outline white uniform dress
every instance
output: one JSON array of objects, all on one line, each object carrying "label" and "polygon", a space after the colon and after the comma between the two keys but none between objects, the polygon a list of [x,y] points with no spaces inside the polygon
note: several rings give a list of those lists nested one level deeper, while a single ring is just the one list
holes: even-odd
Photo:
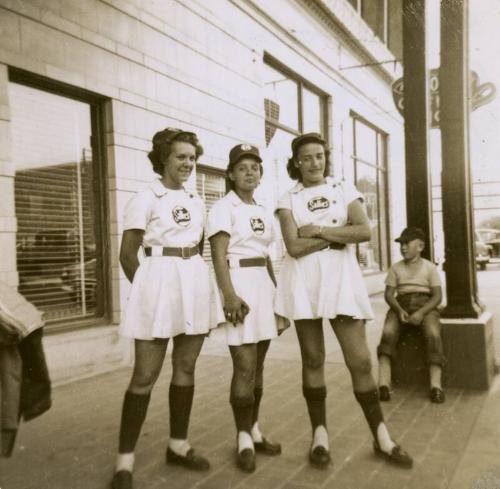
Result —
[{"label": "white uniform dress", "polygon": [[[339,315],[344,315],[359,319],[373,319],[373,314],[364,280],[356,257],[354,245],[347,245],[343,250],[329,249],[329,248],[298,258],[294,258],[286,254],[279,274],[275,304],[275,312],[292,320],[326,318],[332,319]],[[298,227],[310,224],[326,226],[343,226],[348,222],[347,207],[354,200],[363,198],[362,194],[351,184],[328,177],[325,184],[312,187],[305,187],[300,182],[280,198],[277,209],[290,209]]]},{"label": "white uniform dress", "polygon": [[135,274],[120,329],[122,335],[138,339],[150,340],[154,338],[170,338],[183,333],[190,335],[204,334],[225,320],[220,300],[216,292],[215,281],[202,257],[198,254],[187,259],[173,256],[162,256],[162,247],[185,247],[190,248],[198,244],[203,234],[206,213],[204,203],[197,194],[183,189],[177,190],[167,189],[159,180],[155,180],[143,191],[136,194],[126,205],[123,230],[135,229],[144,230],[143,247],[152,247],[152,256],[143,259]]},{"label": "white uniform dress", "polygon": [[273,302],[275,291],[275,287],[265,266],[255,267],[238,267],[239,259],[262,257],[267,258],[269,254],[268,249],[274,238],[274,218],[271,212],[259,204],[252,205],[244,203],[234,191],[230,191],[227,195],[214,204],[208,215],[207,237],[211,237],[220,232],[225,232],[230,236],[227,254],[230,270],[230,275],[236,294],[248,304],[250,309],[243,322],[236,325],[228,322],[210,333],[211,338],[220,339],[224,338],[228,345],[239,345],[257,342],[277,337],[278,321],[284,321],[284,318],[277,318],[274,313]]}]

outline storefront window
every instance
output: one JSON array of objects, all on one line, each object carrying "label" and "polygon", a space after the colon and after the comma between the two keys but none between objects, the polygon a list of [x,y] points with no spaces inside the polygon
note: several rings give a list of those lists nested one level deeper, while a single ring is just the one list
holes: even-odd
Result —
[{"label": "storefront window", "polygon": [[15,166],[15,210],[17,222],[17,267],[19,275],[19,290],[27,299],[44,312],[44,317],[48,325],[63,321],[67,322],[104,316],[103,260],[98,235],[101,197],[94,183],[98,174],[98,160],[91,147],[92,127],[92,105],[17,83],[9,83],[9,100],[11,115],[12,160]]},{"label": "storefront window", "polygon": [[387,175],[386,160],[386,135],[353,116],[354,143],[353,154],[355,181],[358,190],[364,195],[366,208],[372,235],[369,242],[359,244],[357,248],[358,259],[363,271],[378,271],[386,269],[388,265],[387,222],[388,224],[386,197],[386,181]]}]

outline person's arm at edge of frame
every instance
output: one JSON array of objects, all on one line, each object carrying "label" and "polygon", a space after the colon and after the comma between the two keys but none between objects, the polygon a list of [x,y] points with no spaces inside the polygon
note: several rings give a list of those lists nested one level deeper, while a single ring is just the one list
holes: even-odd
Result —
[{"label": "person's arm at edge of frame", "polygon": [[360,200],[356,199],[348,205],[348,224],[336,227],[332,226],[326,226],[310,225],[299,227],[299,236],[311,238],[312,237],[325,239],[329,242],[341,243],[344,244],[365,242],[371,240],[371,231],[367,215],[364,206]]},{"label": "person's arm at edge of frame", "polygon": [[224,307],[225,311],[234,315],[233,325],[244,320],[245,312],[241,309],[245,308],[248,313],[250,307],[237,295],[232,282],[227,261],[227,253],[230,237],[226,232],[219,232],[209,238],[212,260],[216,277],[217,283],[222,293],[224,300]]},{"label": "person's arm at edge of frame", "polygon": [[396,299],[396,294],[397,288],[389,285],[386,285],[384,294],[384,298],[386,302],[392,310],[396,312],[400,321],[404,323],[409,321],[409,315],[400,305]]},{"label": "person's arm at edge of frame", "polygon": [[419,309],[409,316],[408,322],[417,325],[421,323],[425,316],[431,311],[436,308],[441,304],[442,300],[442,290],[441,286],[431,287],[431,296],[427,302]]},{"label": "person's arm at edge of frame", "polygon": [[123,270],[128,280],[132,283],[136,271],[139,266],[138,251],[143,242],[144,230],[138,229],[128,229],[123,232],[119,259]]},{"label": "person's arm at edge of frame", "polygon": [[293,217],[291,209],[278,209],[278,215],[282,234],[287,251],[292,258],[298,258],[326,248],[329,244],[327,240],[315,237],[303,237],[299,236],[299,230]]}]

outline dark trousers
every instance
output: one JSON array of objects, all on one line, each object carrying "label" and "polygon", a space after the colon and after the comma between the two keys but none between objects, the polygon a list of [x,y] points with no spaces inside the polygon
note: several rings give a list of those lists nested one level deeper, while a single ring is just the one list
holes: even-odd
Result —
[{"label": "dark trousers", "polygon": [[[440,331],[441,327],[439,313],[435,308],[426,314],[421,324],[415,327],[422,328],[426,339],[427,351],[427,363],[442,366],[445,360],[443,353],[443,348]],[[392,358],[395,352],[399,338],[400,328],[400,322],[397,312],[390,309],[386,315],[381,341],[377,349],[378,356],[384,355]],[[401,306],[409,315],[421,308],[429,299],[430,295],[421,293],[409,293],[397,297],[397,301]]]}]

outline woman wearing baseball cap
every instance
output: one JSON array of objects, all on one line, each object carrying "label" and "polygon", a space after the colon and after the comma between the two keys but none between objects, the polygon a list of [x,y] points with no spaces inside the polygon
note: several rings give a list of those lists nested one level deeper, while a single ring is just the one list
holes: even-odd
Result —
[{"label": "woman wearing baseball cap", "polygon": [[[195,365],[205,337],[209,330],[224,320],[222,308],[209,277],[209,270],[202,257],[205,208],[202,199],[196,194],[183,188],[203,150],[195,133],[169,127],[154,135],[152,151],[148,155],[154,170],[160,177],[130,200],[125,209],[120,261],[125,274],[132,284],[120,331],[122,335],[134,339],[135,355],[133,374],[123,402],[116,469],[111,485],[112,489],[130,489],[132,485],[132,473],[134,461],[134,451],[147,410],[152,389],[160,373],[169,340],[173,340],[172,363],[172,376],[169,391],[170,423],[170,437],[165,456],[167,464],[177,464],[192,470],[209,470],[209,461],[194,452],[187,439],[189,421],[194,392],[194,373]],[[145,258],[139,262],[138,253],[141,248]]]},{"label": "woman wearing baseball cap", "polygon": [[278,325],[284,325],[283,320],[276,317],[273,310],[273,300],[275,289],[275,280],[269,253],[269,246],[274,238],[272,213],[254,200],[254,191],[259,184],[263,169],[261,158],[257,147],[241,143],[230,150],[227,171],[227,181],[231,190],[213,206],[209,213],[207,235],[210,241],[215,272],[223,301],[226,318],[225,324],[211,332],[211,337],[222,337],[229,346],[233,364],[233,375],[231,385],[230,399],[237,431],[236,464],[242,471],[251,472],[255,470],[255,451],[269,455],[279,455],[282,446],[265,438],[260,431],[258,421],[259,407],[263,392],[263,364],[271,339],[278,335]]},{"label": "woman wearing baseball cap", "polygon": [[411,467],[413,459],[390,438],[380,407],[376,385],[371,372],[371,362],[365,334],[365,321],[374,317],[353,244],[370,240],[370,227],[363,203],[363,195],[351,184],[328,176],[328,155],[325,142],[319,133],[309,133],[297,137],[291,143],[292,154],[287,167],[290,177],[298,183],[280,198],[277,211],[287,252],[278,279],[275,306],[276,313],[295,321],[302,357],[303,394],[306,400],[313,431],[313,437],[309,455],[310,464],[318,468],[327,468],[331,462],[326,424],[326,390],[324,372],[325,351],[322,320],[328,319],[339,342],[352,379],[354,394],[363,411],[374,438],[374,453],[402,467]]}]

